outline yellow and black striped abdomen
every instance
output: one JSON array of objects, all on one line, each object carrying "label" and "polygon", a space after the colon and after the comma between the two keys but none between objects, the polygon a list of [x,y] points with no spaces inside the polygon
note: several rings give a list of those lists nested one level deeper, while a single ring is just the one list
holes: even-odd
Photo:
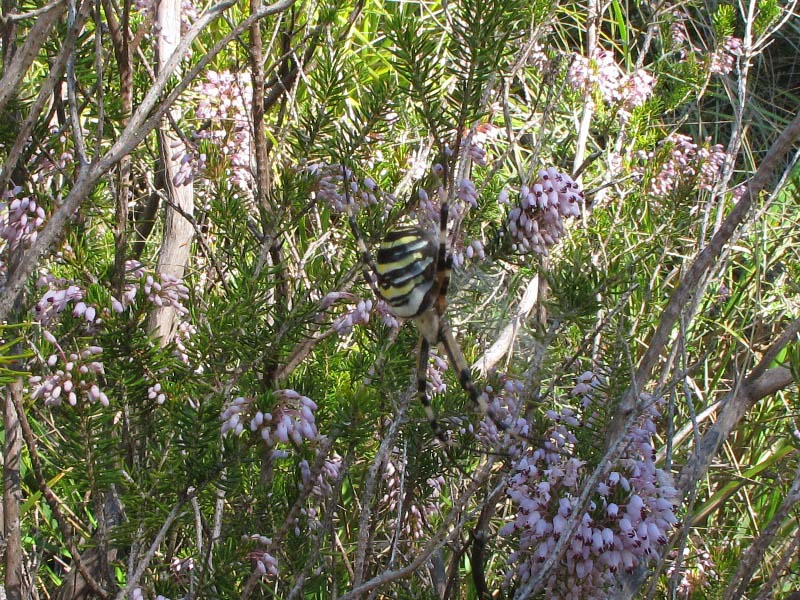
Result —
[{"label": "yellow and black striped abdomen", "polygon": [[397,316],[405,318],[417,317],[432,305],[438,247],[436,235],[419,227],[404,227],[390,232],[379,246],[375,262],[378,278],[378,291]]}]

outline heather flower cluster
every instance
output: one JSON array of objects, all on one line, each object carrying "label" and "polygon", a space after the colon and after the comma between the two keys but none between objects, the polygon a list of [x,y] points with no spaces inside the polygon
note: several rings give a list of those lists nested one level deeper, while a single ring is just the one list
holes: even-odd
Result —
[{"label": "heather flower cluster", "polygon": [[423,537],[428,519],[440,512],[437,502],[445,485],[445,480],[443,476],[427,479],[426,484],[430,489],[423,494],[413,494],[408,490],[403,490],[401,476],[404,460],[398,448],[394,448],[383,473],[382,477],[386,490],[379,503],[388,516],[387,531],[397,532],[400,542],[405,546]]},{"label": "heather flower cluster", "polygon": [[502,129],[489,122],[477,125],[470,135],[466,136],[462,143],[462,148],[465,154],[476,164],[480,166],[488,166],[488,156],[486,148],[487,144],[497,140],[502,132]]},{"label": "heather flower cluster", "polygon": [[[201,174],[206,171],[208,157],[206,153],[193,149],[186,151],[183,142],[177,142],[176,147],[176,153],[172,158],[179,161],[178,171],[173,177],[173,184],[178,187],[187,185],[191,183]],[[183,149],[183,153],[179,152]]]},{"label": "heather flower cluster", "polygon": [[[205,124],[203,128],[196,132],[196,139],[206,140],[219,149],[231,166],[231,181],[242,191],[249,192],[253,187],[252,146],[249,110],[252,102],[252,86],[248,73],[239,73],[208,71],[206,75],[206,81],[195,87],[194,91],[198,100],[196,111],[197,122]],[[182,172],[181,181],[187,180],[194,176],[194,171],[204,168],[207,156],[200,154],[194,154],[180,160],[188,166]]]},{"label": "heather flower cluster", "polygon": [[24,195],[21,187],[17,186],[1,195],[0,200],[0,238],[6,242],[0,244],[0,254],[2,254],[6,244],[13,249],[22,243],[28,246],[36,241],[38,231],[44,223],[45,217],[44,209],[34,200]]},{"label": "heather flower cluster", "polygon": [[576,56],[570,66],[567,76],[567,80],[575,90],[589,96],[596,91],[604,102],[618,106],[622,115],[626,116],[652,96],[655,80],[645,69],[640,69],[630,74],[625,74],[615,61],[612,53],[603,49],[597,48],[592,53],[590,57]]},{"label": "heather flower cluster", "polygon": [[160,275],[149,273],[140,262],[128,260],[126,264],[127,274],[122,300],[110,295],[110,307],[99,307],[84,301],[85,292],[79,285],[69,284],[66,280],[56,277],[49,273],[43,273],[37,281],[37,287],[47,289],[34,307],[34,317],[42,326],[50,326],[70,305],[72,315],[83,320],[90,325],[96,326],[101,324],[101,315],[108,313],[109,309],[116,313],[121,313],[134,302],[141,293],[147,301],[160,307],[171,306],[181,315],[189,314],[183,303],[188,297],[189,290],[178,278],[165,274]]},{"label": "heather flower cluster", "polygon": [[427,390],[429,395],[446,393],[447,385],[445,379],[445,374],[448,367],[448,363],[443,357],[439,356],[437,349],[431,347],[429,358],[429,362],[427,368]]},{"label": "heather flower cluster", "polygon": [[[310,486],[311,490],[309,497],[309,506],[300,511],[307,516],[310,527],[314,528],[318,527],[324,504],[333,494],[332,482],[336,482],[340,476],[342,465],[342,457],[336,453],[324,459],[321,470],[317,474],[312,473],[309,463],[304,459],[299,462],[302,487]],[[299,527],[294,531],[300,536]]]},{"label": "heather flower cluster", "polygon": [[160,383],[156,383],[148,388],[148,400],[155,400],[159,405],[163,404],[166,400],[166,395],[163,391]]},{"label": "heather flower cluster", "polygon": [[324,203],[337,213],[344,213],[352,216],[361,209],[371,205],[381,204],[386,215],[397,200],[393,195],[382,191],[374,180],[366,176],[360,183],[349,168],[347,172],[348,190],[345,194],[343,171],[342,165],[331,165],[324,163],[315,162],[301,164],[301,168],[312,178],[312,197]]},{"label": "heather flower cluster", "polygon": [[732,71],[737,57],[741,55],[742,51],[742,39],[728,35],[723,41],[721,45],[711,55],[709,69],[710,74],[726,75]]},{"label": "heather flower cluster", "polygon": [[263,576],[271,575],[276,577],[278,573],[277,564],[277,559],[265,549],[272,545],[272,540],[264,535],[255,534],[242,536],[242,542],[246,544],[250,543],[254,543],[262,547],[250,551],[247,555],[251,562],[253,569],[258,571]]},{"label": "heather flower cluster", "polygon": [[31,396],[35,399],[43,399],[46,406],[59,406],[63,400],[74,407],[80,399],[91,402],[97,402],[107,407],[110,401],[100,387],[100,379],[105,374],[103,363],[95,359],[103,350],[98,346],[89,346],[81,350],[67,354],[58,343],[55,337],[44,329],[43,335],[47,341],[55,347],[56,352],[48,356],[46,362],[51,371],[49,375],[30,377],[29,382],[33,386]]},{"label": "heather flower cluster", "polygon": [[567,74],[567,80],[575,90],[585,94],[589,94],[597,90],[605,101],[612,102],[616,99],[617,92],[622,76],[622,71],[615,61],[612,53],[596,47],[589,58],[578,54],[574,57]]},{"label": "heather flower cluster", "polygon": [[235,435],[240,435],[249,424],[249,429],[260,437],[270,448],[278,443],[301,445],[304,440],[318,441],[319,435],[315,422],[314,412],[318,407],[312,400],[291,389],[282,389],[274,391],[275,403],[271,412],[264,412],[256,409],[252,399],[238,397],[226,406],[221,415],[222,424],[221,429],[222,436],[231,431]]},{"label": "heather flower cluster", "polygon": [[113,312],[121,313],[136,300],[137,296],[141,293],[147,301],[152,303],[159,307],[171,307],[181,315],[186,315],[190,311],[182,304],[189,296],[189,290],[179,279],[167,274],[158,274],[150,273],[139,261],[130,260],[126,261],[126,283],[121,301],[112,296],[111,301]]},{"label": "heather flower cluster", "polygon": [[[469,210],[478,206],[478,192],[473,182],[468,178],[461,178],[456,181],[455,192],[450,198],[448,209],[449,218],[451,222],[461,222]],[[484,243],[480,240],[464,241],[459,235],[464,230],[450,227],[448,231],[449,236],[448,245],[453,258],[453,265],[456,269],[462,266],[469,260],[485,260],[485,254]],[[427,190],[418,188],[418,220],[421,227],[428,229],[438,229],[440,218],[440,205],[432,200]],[[441,165],[434,165],[434,172],[440,173],[437,168]],[[441,187],[438,191],[439,197],[444,193]]]},{"label": "heather flower cluster", "polygon": [[373,308],[373,301],[370,299],[361,299],[353,306],[349,307],[345,313],[336,319],[332,325],[333,329],[341,336],[348,335],[352,330],[355,325],[361,324],[366,325],[369,321],[370,315]]},{"label": "heather flower cluster", "polygon": [[340,336],[347,336],[356,325],[365,325],[369,322],[370,316],[374,311],[388,328],[396,329],[400,326],[396,316],[392,313],[390,308],[383,300],[361,299],[349,292],[330,292],[321,300],[321,307],[324,311],[329,308],[335,303],[341,300],[346,300],[350,302],[345,313],[341,315],[333,322],[332,327]]},{"label": "heather flower cluster", "polygon": [[189,364],[188,344],[193,336],[197,333],[197,328],[188,321],[182,321],[178,324],[173,341],[175,345],[175,351],[178,358],[185,364]]},{"label": "heather flower cluster", "polygon": [[[712,580],[718,580],[719,575],[716,570],[716,564],[707,551],[703,550],[693,552],[690,548],[684,547],[683,552],[681,577],[678,582],[677,591],[678,597],[688,599],[703,595],[710,586]],[[667,571],[667,576],[672,577],[675,569],[675,563]],[[669,556],[674,560],[677,556],[677,551],[673,550]]]},{"label": "heather flower cluster", "polygon": [[[508,226],[512,239],[512,248],[519,252],[532,252],[541,256],[546,256],[549,248],[558,242],[565,232],[564,219],[580,216],[583,193],[577,183],[572,180],[570,176],[559,172],[555,168],[551,167],[540,172],[538,177],[532,185],[523,184],[520,189],[519,204],[510,210],[508,217]],[[503,193],[497,202],[508,203],[507,196]]]},{"label": "heather flower cluster", "polygon": [[172,558],[170,565],[170,569],[176,580],[183,581],[186,579],[186,575],[196,568],[194,558],[190,557],[181,558],[176,556]]},{"label": "heather flower cluster", "polygon": [[[666,197],[675,191],[683,184],[690,182],[694,188],[711,192],[719,178],[727,156],[722,145],[700,146],[686,135],[675,133],[664,140],[660,146],[669,148],[669,153],[659,169],[650,180],[649,194],[656,197]],[[652,164],[656,159],[657,152],[641,152],[638,157],[643,165]],[[646,167],[640,166],[637,170],[642,174]]]},{"label": "heather flower cluster", "polygon": [[[487,385],[483,394],[483,398],[487,406],[487,413],[480,422],[476,436],[480,440],[489,448],[502,440],[514,446],[513,441],[517,439],[526,439],[530,434],[530,423],[524,418],[523,409],[525,405],[526,390],[523,381],[509,376],[502,376],[498,390],[491,385]],[[520,450],[515,447],[510,447],[506,450],[514,457]],[[501,437],[499,427],[504,429],[512,435]]]},{"label": "heather flower cluster", "polygon": [[[677,11],[672,13],[673,20],[670,24],[669,30],[670,32],[672,45],[677,48],[681,48],[690,43],[690,38],[686,26],[686,19],[688,18],[684,13]],[[684,56],[684,52],[681,50],[681,56]]]},{"label": "heather flower cluster", "polygon": [[[673,511],[679,496],[668,474],[655,466],[655,453],[650,441],[656,431],[655,420],[659,415],[657,402],[650,398],[649,408],[628,433],[628,445],[617,466],[599,485],[587,511],[579,517],[580,525],[569,545],[561,568],[547,583],[547,597],[578,599],[607,598],[617,571],[631,572],[666,543],[670,530],[678,522]],[[522,583],[531,578],[540,564],[552,553],[561,534],[574,514],[577,501],[583,490],[584,479],[591,471],[580,455],[580,446],[575,433],[582,425],[578,413],[566,407],[561,412],[549,411],[547,415],[552,423],[541,446],[518,459],[507,493],[517,511],[514,519],[500,530],[501,535],[514,536],[519,542],[507,561],[515,567],[509,578],[516,576]],[[581,376],[573,393],[591,401],[598,393],[593,384],[600,379],[589,373]]]},{"label": "heather flower cluster", "polygon": [[76,302],[74,310],[75,316],[83,316],[87,321],[94,322],[96,315],[96,308],[88,306],[80,300],[85,296],[83,291],[78,285],[69,285],[65,287],[60,287],[67,283],[48,274],[40,277],[37,284],[41,287],[48,286],[47,290],[35,305],[34,310],[35,317],[41,325],[46,326],[52,324],[67,307],[71,303]]}]

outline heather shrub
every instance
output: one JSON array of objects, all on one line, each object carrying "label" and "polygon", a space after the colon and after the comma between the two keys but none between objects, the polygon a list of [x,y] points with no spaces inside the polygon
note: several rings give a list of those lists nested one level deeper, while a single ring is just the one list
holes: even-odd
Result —
[{"label": "heather shrub", "polygon": [[[632,6],[509,0],[497,2],[202,4],[166,1],[12,5],[4,11],[0,92],[0,377],[5,388],[2,575],[6,597],[104,598],[367,597],[434,598],[782,597],[797,587],[798,428],[792,406],[798,363],[798,244],[795,151],[798,139],[796,65],[778,51],[796,38],[795,8],[764,0],[751,6],[688,3]],[[432,232],[413,241],[435,249],[398,268],[444,274],[430,289],[446,293],[446,334],[429,341],[387,298],[403,286],[380,270],[402,259],[380,242],[396,230]],[[443,204],[449,261],[438,249]]]}]

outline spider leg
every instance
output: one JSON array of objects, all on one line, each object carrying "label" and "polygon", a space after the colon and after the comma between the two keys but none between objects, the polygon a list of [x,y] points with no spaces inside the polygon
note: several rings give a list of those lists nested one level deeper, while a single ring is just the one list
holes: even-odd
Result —
[{"label": "spider leg", "polygon": [[449,442],[446,434],[439,424],[435,416],[427,391],[427,370],[430,351],[430,344],[424,335],[420,335],[418,350],[418,358],[416,378],[417,378],[417,395],[419,400],[423,406],[430,426],[436,438],[446,446]]},{"label": "spider leg", "polygon": [[447,301],[447,294],[449,286],[452,266],[452,255],[448,252],[447,245],[447,228],[449,212],[448,200],[445,192],[443,192],[441,200],[436,271],[436,281],[437,295],[435,300],[434,309],[439,316],[443,315],[446,309]]},{"label": "spider leg", "polygon": [[509,431],[509,425],[503,422],[501,418],[490,408],[476,386],[473,379],[467,362],[452,332],[446,322],[440,319],[439,333],[440,337],[439,344],[447,356],[451,366],[458,375],[460,385],[467,393],[475,406],[479,409],[481,414],[489,417],[500,431]]}]

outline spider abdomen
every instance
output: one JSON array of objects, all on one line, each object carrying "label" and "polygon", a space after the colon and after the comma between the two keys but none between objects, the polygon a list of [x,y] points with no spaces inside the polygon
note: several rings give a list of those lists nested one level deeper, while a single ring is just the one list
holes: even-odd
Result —
[{"label": "spider abdomen", "polygon": [[380,295],[386,301],[397,316],[404,318],[416,317],[429,308],[433,301],[433,293],[438,247],[437,239],[433,233],[418,227],[403,227],[390,232],[379,246],[375,262],[378,278],[377,287]]}]

